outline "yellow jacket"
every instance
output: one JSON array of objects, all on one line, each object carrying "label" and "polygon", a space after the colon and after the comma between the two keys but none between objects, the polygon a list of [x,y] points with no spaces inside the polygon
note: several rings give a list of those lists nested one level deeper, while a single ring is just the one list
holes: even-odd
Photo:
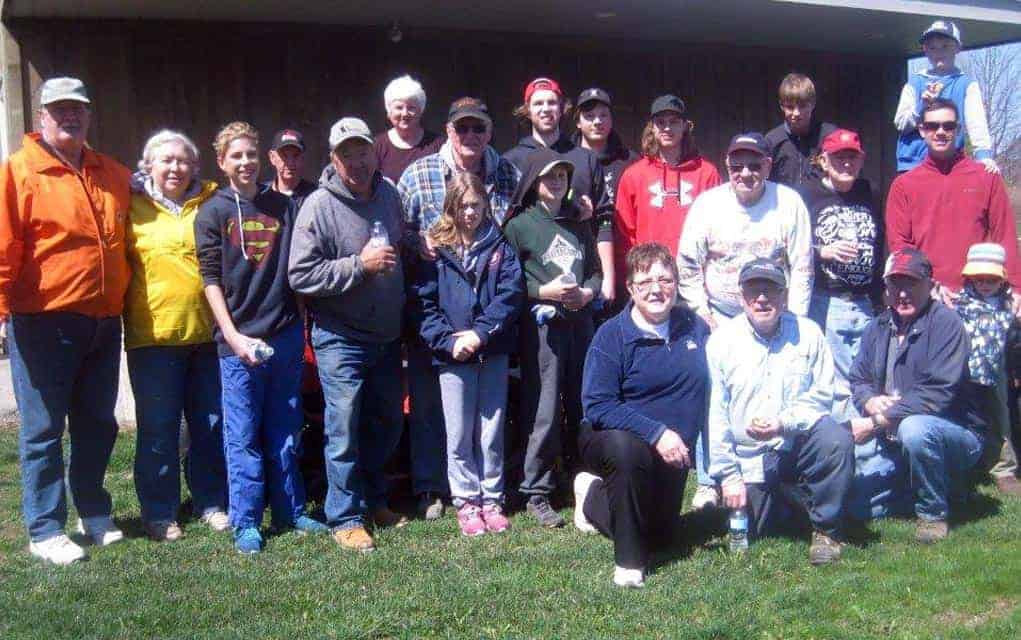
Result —
[{"label": "yellow jacket", "polygon": [[197,260],[193,224],[200,206],[218,188],[214,182],[205,181],[197,195],[186,201],[179,215],[175,215],[144,193],[132,194],[126,238],[127,254],[132,273],[125,301],[124,324],[125,349],[149,346],[174,346],[212,342],[212,315],[205,298]]}]

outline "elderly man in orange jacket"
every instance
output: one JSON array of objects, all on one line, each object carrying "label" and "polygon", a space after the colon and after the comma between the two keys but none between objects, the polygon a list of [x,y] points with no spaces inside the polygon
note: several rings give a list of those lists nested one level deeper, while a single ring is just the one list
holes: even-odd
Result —
[{"label": "elderly man in orange jacket", "polygon": [[39,132],[26,134],[21,147],[0,169],[0,320],[8,323],[13,385],[21,419],[20,447],[24,515],[32,554],[55,564],[70,564],[85,557],[85,551],[65,535],[67,512],[61,439],[66,419],[70,435],[69,488],[80,517],[77,529],[97,545],[107,545],[123,538],[111,519],[111,498],[102,485],[117,432],[114,410],[118,386],[122,304],[130,275],[124,247],[126,213],[129,205],[129,172],[126,167],[86,146],[91,106],[84,84],[76,78],[50,78],[40,87]]}]

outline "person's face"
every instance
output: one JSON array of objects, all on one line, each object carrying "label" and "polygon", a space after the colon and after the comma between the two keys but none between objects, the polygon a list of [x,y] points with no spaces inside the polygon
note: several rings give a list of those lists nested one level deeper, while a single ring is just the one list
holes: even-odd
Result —
[{"label": "person's face", "polygon": [[919,131],[926,143],[930,155],[936,158],[946,158],[956,154],[955,140],[958,124],[954,110],[949,108],[943,108],[924,113],[922,121],[919,125]]},{"label": "person's face", "polygon": [[464,161],[482,158],[491,138],[491,131],[485,122],[476,118],[461,118],[453,123],[447,123],[447,134],[455,154]]},{"label": "person's face", "polygon": [[860,173],[864,162],[864,155],[850,149],[829,153],[823,153],[822,158],[822,165],[834,187],[843,192],[849,191]]},{"label": "person's face", "polygon": [[977,293],[981,296],[986,297],[990,297],[999,293],[1004,283],[1004,279],[991,275],[976,275],[967,277],[967,280],[972,283]]},{"label": "person's face", "polygon": [[173,200],[177,200],[186,191],[194,176],[196,164],[185,145],[179,141],[169,141],[156,148],[153,154],[150,172],[154,184],[159,191]]},{"label": "person's face", "polygon": [[332,162],[341,180],[350,191],[357,195],[365,195],[371,192],[372,181],[377,167],[377,160],[371,144],[360,138],[351,138],[339,144],[332,154]]},{"label": "person's face", "polygon": [[741,285],[742,305],[747,318],[758,333],[765,336],[772,335],[778,326],[780,316],[786,305],[786,289],[769,280],[761,279],[753,279]]},{"label": "person's face", "polygon": [[288,145],[275,150],[270,150],[268,155],[271,164],[280,178],[286,181],[290,181],[299,179],[303,173],[304,165],[304,152],[300,149],[292,145]]},{"label": "person's face", "polygon": [[598,101],[586,102],[585,109],[580,111],[578,119],[578,128],[583,138],[591,143],[605,143],[613,127],[612,113],[607,105]]},{"label": "person's face", "polygon": [[561,114],[561,103],[558,94],[551,90],[537,90],[531,96],[528,107],[530,120],[534,129],[540,133],[551,133],[557,130]]},{"label": "person's face", "polygon": [[646,320],[653,323],[659,323],[665,321],[668,317],[677,300],[677,283],[674,273],[666,266],[659,262],[654,262],[648,271],[634,273],[628,285],[628,289],[635,306]]},{"label": "person's face", "polygon": [[484,217],[486,204],[481,195],[469,190],[462,196],[455,222],[458,229],[463,233],[473,237]]},{"label": "person's face", "polygon": [[923,52],[929,60],[930,67],[939,71],[948,70],[954,66],[955,58],[960,49],[956,41],[949,37],[937,34],[928,36],[922,44]]},{"label": "person's face", "polygon": [[755,152],[746,150],[737,150],[727,156],[727,166],[730,182],[738,200],[745,205],[752,204],[760,198],[765,188],[765,179],[769,174],[772,162],[767,158]]},{"label": "person's face", "polygon": [[557,202],[563,199],[567,193],[569,185],[569,174],[567,169],[563,164],[552,167],[552,169],[539,179],[537,192],[539,196],[543,201],[552,202]]},{"label": "person's face", "polygon": [[218,165],[233,186],[240,189],[256,185],[260,165],[258,147],[255,141],[247,137],[240,137],[231,141],[222,157],[218,159]]},{"label": "person's face", "polygon": [[40,132],[45,142],[58,149],[84,146],[90,121],[90,112],[89,105],[75,100],[61,100],[41,107],[39,113],[41,127]]},{"label": "person's face", "polygon": [[809,130],[816,102],[808,100],[798,100],[790,99],[781,102],[780,108],[784,116],[785,121],[792,132],[796,134],[801,134],[805,133]]},{"label": "person's face", "polygon": [[387,116],[388,120],[393,127],[400,130],[412,130],[419,126],[422,113],[418,106],[414,101],[408,100],[394,100],[387,106]]},{"label": "person's face", "polygon": [[885,288],[886,302],[904,323],[914,319],[925,307],[929,299],[931,290],[931,280],[923,278],[917,278],[900,274],[894,274],[885,278]]},{"label": "person's face", "polygon": [[661,149],[677,148],[681,143],[685,133],[686,123],[682,115],[673,111],[667,111],[656,114],[652,119],[653,131],[655,138]]}]

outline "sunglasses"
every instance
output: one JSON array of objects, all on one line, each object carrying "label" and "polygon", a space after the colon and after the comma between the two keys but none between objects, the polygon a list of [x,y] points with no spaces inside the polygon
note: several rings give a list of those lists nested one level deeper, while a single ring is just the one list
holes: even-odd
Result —
[{"label": "sunglasses", "polygon": [[763,164],[759,162],[753,162],[749,163],[732,163],[728,164],[728,168],[731,173],[742,173],[746,167],[751,173],[757,173],[761,171],[763,167]]},{"label": "sunglasses", "polygon": [[482,124],[469,125],[465,124],[456,124],[454,128],[457,134],[461,135],[465,135],[470,132],[481,135],[486,133],[487,129],[486,125]]},{"label": "sunglasses", "polygon": [[944,131],[952,133],[956,131],[959,126],[959,123],[955,121],[945,121],[941,122],[925,121],[920,125],[923,130],[929,132],[934,132],[941,129]]}]

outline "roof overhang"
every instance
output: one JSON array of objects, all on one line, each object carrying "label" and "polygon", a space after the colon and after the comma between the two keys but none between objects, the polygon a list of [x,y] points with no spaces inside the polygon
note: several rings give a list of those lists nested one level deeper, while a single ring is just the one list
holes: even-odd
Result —
[{"label": "roof overhang", "polygon": [[3,18],[123,19],[306,23],[385,27],[398,23],[402,30],[469,30],[532,33],[594,38],[623,38],[691,44],[738,45],[909,57],[918,54],[918,35],[936,17],[954,18],[962,28],[966,48],[1021,41],[1021,3],[1016,0],[959,0],[955,1],[887,0],[518,0],[497,2],[474,0],[316,0],[301,2],[273,0],[195,0],[191,2],[154,2],[143,0],[1,0]]}]

